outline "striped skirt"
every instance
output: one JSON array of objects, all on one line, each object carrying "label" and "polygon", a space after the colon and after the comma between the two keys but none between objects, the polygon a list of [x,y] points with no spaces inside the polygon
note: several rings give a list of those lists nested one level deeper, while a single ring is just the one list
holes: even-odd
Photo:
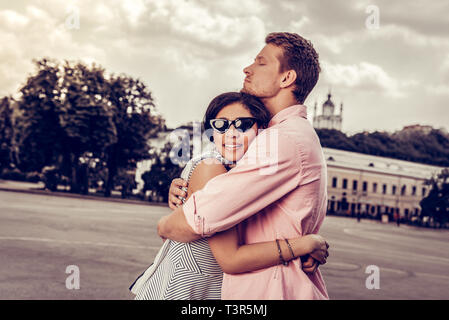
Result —
[{"label": "striped skirt", "polygon": [[207,239],[200,239],[190,243],[182,243],[171,240],[166,240],[163,246],[158,253],[153,264],[142,274],[130,288],[132,292],[136,294],[135,300],[219,300],[221,297],[221,288],[223,277],[223,272],[213,256],[208,243]]}]

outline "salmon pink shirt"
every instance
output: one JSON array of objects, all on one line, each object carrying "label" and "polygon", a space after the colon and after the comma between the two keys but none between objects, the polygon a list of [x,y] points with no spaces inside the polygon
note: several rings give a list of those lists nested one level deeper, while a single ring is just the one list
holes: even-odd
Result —
[{"label": "salmon pink shirt", "polygon": [[[202,190],[196,191],[182,207],[188,223],[196,233],[206,237],[237,225],[243,242],[247,244],[290,238],[318,232],[325,216],[327,207],[327,169],[322,149],[317,135],[307,118],[306,106],[294,105],[279,112],[271,119],[268,128],[259,133],[249,147],[247,152],[237,165],[226,173],[211,179]],[[303,272],[300,259],[295,259],[286,266],[281,264],[260,270],[236,275],[224,274],[221,299],[328,299],[326,287],[319,269],[312,275],[308,275]]]}]

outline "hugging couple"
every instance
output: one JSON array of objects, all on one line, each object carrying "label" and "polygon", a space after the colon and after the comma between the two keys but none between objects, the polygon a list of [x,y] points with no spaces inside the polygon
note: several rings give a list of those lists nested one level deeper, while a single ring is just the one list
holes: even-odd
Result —
[{"label": "hugging couple", "polygon": [[169,193],[169,205],[173,212],[161,218],[158,224],[158,233],[165,241],[154,262],[130,287],[137,299],[190,299],[194,300],[215,299],[328,299],[327,290],[318,266],[325,263],[328,256],[328,245],[324,238],[317,234],[325,216],[327,207],[327,174],[326,165],[319,139],[307,118],[305,100],[317,82],[320,70],[318,55],[309,41],[295,33],[269,33],[265,40],[266,44],[252,64],[243,70],[246,76],[241,92],[224,93],[213,99],[207,108],[204,119],[204,128],[213,130],[212,140],[214,148],[191,160],[184,169],[180,179],[173,180]]}]

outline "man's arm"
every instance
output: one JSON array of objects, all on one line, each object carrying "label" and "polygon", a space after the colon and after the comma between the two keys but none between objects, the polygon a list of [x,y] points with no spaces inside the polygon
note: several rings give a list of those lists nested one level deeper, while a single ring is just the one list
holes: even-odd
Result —
[{"label": "man's arm", "polygon": [[[168,238],[180,242],[190,242],[199,239],[201,236],[195,233],[193,229],[188,224],[183,211],[182,207],[176,208],[173,213],[161,219],[158,225],[158,233],[163,238]],[[210,158],[199,163],[194,170],[190,178],[187,195],[187,199],[189,199],[192,193],[203,188],[211,179],[219,175],[227,172],[224,166],[218,161],[211,161]]]},{"label": "man's arm", "polygon": [[183,211],[183,207],[178,207],[169,215],[163,217],[159,220],[158,227],[158,233],[160,237],[165,238],[171,239],[180,242],[191,242],[197,240],[201,238],[201,236],[195,233],[193,229],[188,224]]},{"label": "man's arm", "polygon": [[[203,189],[196,192],[189,198],[183,206],[183,211],[190,229],[183,228],[179,220],[166,219],[164,229],[180,228],[176,231],[185,235],[192,231],[200,236],[209,236],[217,232],[227,230],[273,203],[296,188],[302,181],[306,183],[320,178],[302,172],[300,149],[296,139],[278,132],[274,142],[272,138],[273,133],[268,129],[261,133],[251,145],[245,155],[233,169],[226,173],[211,179]],[[172,221],[177,226],[171,226]],[[268,155],[263,157],[259,155]]]}]

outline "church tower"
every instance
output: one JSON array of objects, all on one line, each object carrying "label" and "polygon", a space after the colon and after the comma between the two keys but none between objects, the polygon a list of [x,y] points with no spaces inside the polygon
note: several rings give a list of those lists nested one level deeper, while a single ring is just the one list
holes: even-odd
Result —
[{"label": "church tower", "polygon": [[313,123],[314,128],[319,129],[333,129],[341,131],[342,123],[343,102],[340,106],[340,113],[336,115],[335,109],[335,105],[331,98],[333,98],[329,90],[327,99],[322,105],[322,114],[318,116],[317,109],[317,103],[315,103]]}]

